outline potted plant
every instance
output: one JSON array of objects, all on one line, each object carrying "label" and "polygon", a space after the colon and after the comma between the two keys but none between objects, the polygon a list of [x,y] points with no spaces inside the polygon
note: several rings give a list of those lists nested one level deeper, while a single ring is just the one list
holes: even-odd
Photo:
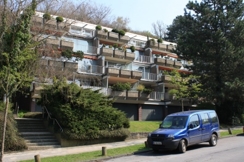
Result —
[{"label": "potted plant", "polygon": [[112,31],[110,32],[119,33],[119,30],[117,29],[112,29]]},{"label": "potted plant", "polygon": [[70,59],[72,56],[72,51],[70,49],[66,49],[66,50],[61,52],[61,55],[66,58]]},{"label": "potted plant", "polygon": [[124,83],[118,82],[116,83],[111,87],[112,91],[112,95],[118,97],[126,97],[126,91],[127,91],[131,89],[131,84],[129,83]]},{"label": "potted plant", "polygon": [[56,18],[56,22],[58,23],[63,22],[64,18],[63,20],[63,17],[59,16],[57,17]]},{"label": "potted plant", "polygon": [[46,20],[50,20],[51,19],[51,15],[49,13],[45,13],[43,16],[44,19]]},{"label": "potted plant", "polygon": [[145,89],[145,86],[141,84],[140,83],[137,87],[137,89],[140,93],[141,92]]},{"label": "potted plant", "polygon": [[96,30],[100,30],[98,31],[102,30],[102,27],[99,25],[97,25],[96,28]]},{"label": "potted plant", "polygon": [[115,44],[113,45],[114,49],[118,48],[118,44]]},{"label": "potted plant", "polygon": [[74,52],[75,56],[81,60],[83,59],[84,53],[83,51],[76,51],[78,52]]},{"label": "potted plant", "polygon": [[132,52],[134,52],[135,51],[135,47],[134,46],[130,46],[131,53]]},{"label": "potted plant", "polygon": [[118,32],[120,36],[124,36],[125,35],[125,31],[123,30],[119,30]]},{"label": "potted plant", "polygon": [[103,29],[103,30],[106,34],[108,31],[107,29]]},{"label": "potted plant", "polygon": [[157,40],[158,43],[162,43],[164,41],[160,38],[158,39]]}]

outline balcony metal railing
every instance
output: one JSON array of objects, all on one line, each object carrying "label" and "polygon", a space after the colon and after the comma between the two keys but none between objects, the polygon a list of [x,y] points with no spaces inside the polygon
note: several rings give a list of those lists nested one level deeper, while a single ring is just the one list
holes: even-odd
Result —
[{"label": "balcony metal railing", "polygon": [[80,68],[79,69],[80,72],[87,73],[98,74],[102,74],[104,71],[104,67],[103,66],[93,65],[89,65],[87,66],[83,66]]},{"label": "balcony metal railing", "polygon": [[151,61],[150,56],[145,56],[142,55],[138,56],[135,60],[136,62],[147,63],[151,63]]},{"label": "balcony metal railing", "polygon": [[144,72],[143,74],[142,72],[142,79],[147,80],[153,81],[157,81],[158,79],[158,78],[157,74],[153,73]]},{"label": "balcony metal railing", "polygon": [[158,92],[154,91],[150,93],[150,95],[149,99],[152,100],[158,100],[159,101],[164,100],[164,93],[162,92]]}]

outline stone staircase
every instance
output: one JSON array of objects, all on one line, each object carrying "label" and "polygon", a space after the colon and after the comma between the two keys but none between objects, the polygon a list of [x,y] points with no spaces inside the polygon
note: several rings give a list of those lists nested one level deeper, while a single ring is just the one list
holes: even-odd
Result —
[{"label": "stone staircase", "polygon": [[56,148],[61,147],[58,141],[53,134],[46,129],[45,130],[44,124],[42,119],[23,118],[18,118],[14,119],[16,120],[18,128],[19,133],[25,140],[29,151],[30,150],[40,150],[52,148]]}]

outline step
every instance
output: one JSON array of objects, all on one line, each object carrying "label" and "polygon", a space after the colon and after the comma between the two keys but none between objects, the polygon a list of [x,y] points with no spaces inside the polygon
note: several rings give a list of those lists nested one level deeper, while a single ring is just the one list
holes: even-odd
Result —
[{"label": "step", "polygon": [[45,142],[57,142],[57,140],[56,139],[52,137],[53,138],[46,138],[32,139],[27,139],[25,140],[27,144],[28,143],[32,143]]},{"label": "step", "polygon": [[[56,139],[53,135],[39,135],[39,136],[24,136],[25,139],[27,140],[35,140],[36,139],[36,140],[39,140],[39,139],[51,139],[51,138],[55,138]],[[23,137],[23,136],[22,137]]]},{"label": "step", "polygon": [[40,142],[30,143],[26,143],[28,147],[31,146],[47,146],[58,145],[60,144],[56,141],[57,142]]},{"label": "step", "polygon": [[28,150],[42,150],[46,149],[59,148],[62,146],[58,145],[51,145],[49,146],[30,146],[29,145]]},{"label": "step", "polygon": [[50,135],[54,135],[51,133],[46,131],[44,132],[19,132],[20,135],[25,136],[37,136]]}]

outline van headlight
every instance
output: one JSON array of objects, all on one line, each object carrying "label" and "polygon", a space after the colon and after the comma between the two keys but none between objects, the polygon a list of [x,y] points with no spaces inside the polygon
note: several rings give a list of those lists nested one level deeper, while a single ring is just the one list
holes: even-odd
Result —
[{"label": "van headlight", "polygon": [[174,135],[173,134],[169,134],[167,138],[170,139],[174,139]]}]

